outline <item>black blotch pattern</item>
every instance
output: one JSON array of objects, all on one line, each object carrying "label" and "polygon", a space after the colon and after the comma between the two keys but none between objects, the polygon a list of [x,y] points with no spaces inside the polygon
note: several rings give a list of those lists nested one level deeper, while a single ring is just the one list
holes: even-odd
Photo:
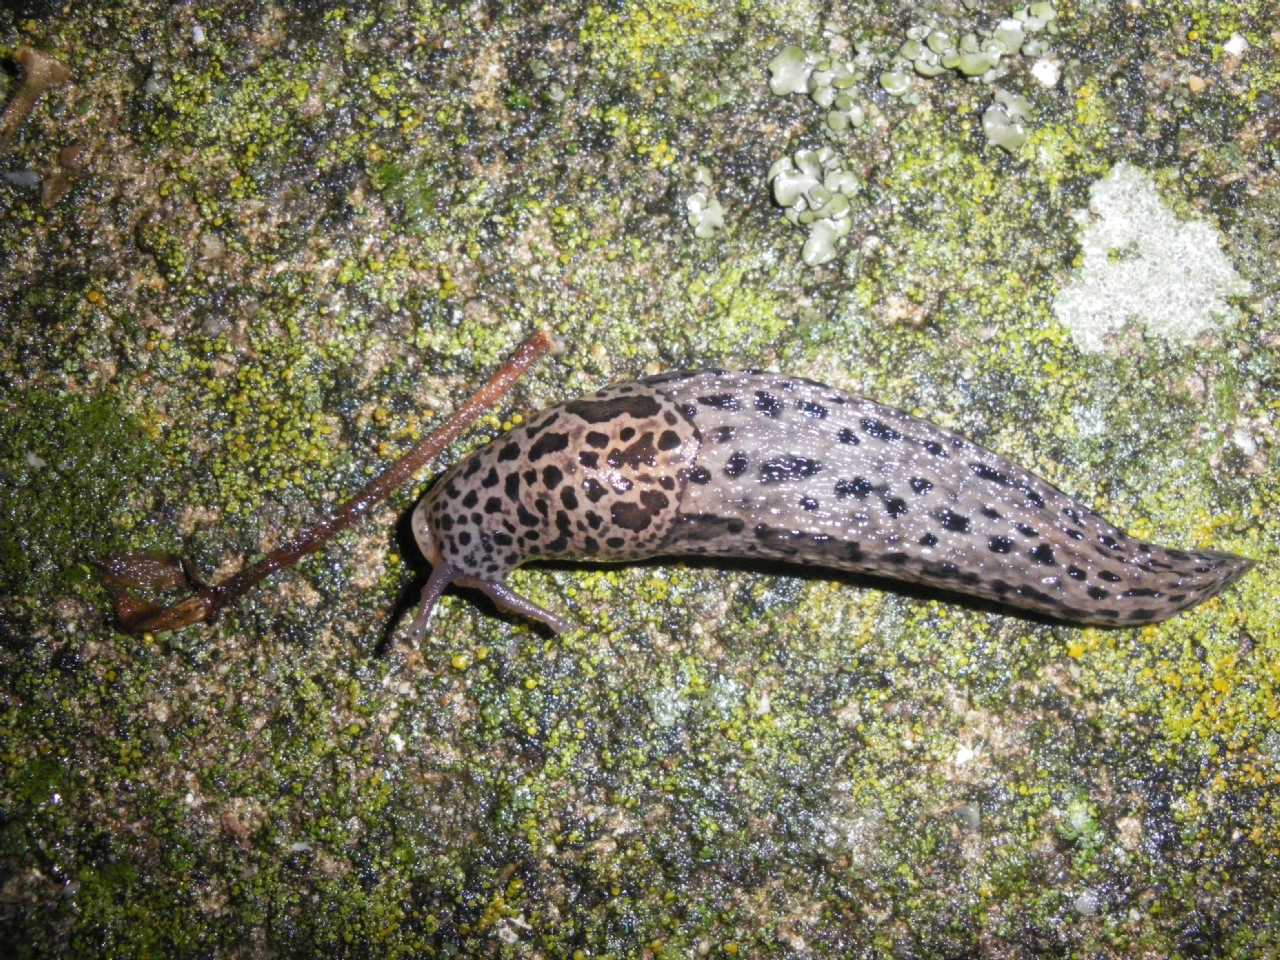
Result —
[{"label": "black blotch pattern", "polygon": [[520,454],[520,445],[514,442],[505,445],[499,452],[497,458],[499,462],[506,462],[514,460],[518,458]]},{"label": "black blotch pattern", "polygon": [[687,475],[689,481],[696,484],[703,485],[711,481],[711,476],[709,470],[701,465],[689,470]]},{"label": "black blotch pattern", "polygon": [[722,426],[717,428],[712,432],[711,436],[714,442],[721,443],[730,442],[736,438],[736,428],[729,426]]},{"label": "black blotch pattern", "polygon": [[605,433],[598,431],[588,431],[585,436],[585,442],[590,446],[597,449],[603,449],[609,445],[609,436]]},{"label": "black blotch pattern", "polygon": [[499,482],[499,475],[495,467],[491,467],[489,471],[481,481],[482,488],[490,488],[496,486]]},{"label": "black blotch pattern", "polygon": [[490,514],[500,512],[503,508],[503,503],[500,497],[493,496],[487,499],[484,506],[484,511]]},{"label": "black blotch pattern", "polygon": [[583,490],[589,501],[593,503],[597,502],[606,495],[607,491],[598,481],[593,478],[586,478],[583,482]]},{"label": "black blotch pattern", "polygon": [[569,510],[577,510],[579,503],[575,490],[571,487],[565,487],[561,493],[561,501],[565,508]]},{"label": "black blotch pattern", "polygon": [[901,439],[903,435],[878,419],[865,418],[860,421],[864,431],[873,437],[885,442],[893,442]]},{"label": "black blotch pattern", "polygon": [[860,439],[852,429],[848,428],[844,428],[839,431],[837,437],[839,442],[844,444],[853,445],[859,445]]},{"label": "black blotch pattern", "polygon": [[716,395],[697,397],[697,402],[701,404],[715,409],[726,410],[739,410],[739,400],[734,394],[718,394]]},{"label": "black blotch pattern", "polygon": [[1100,587],[1094,586],[1089,586],[1086,590],[1087,595],[1092,599],[1100,601],[1106,599],[1110,595],[1108,591]]},{"label": "black blotch pattern", "polygon": [[507,476],[504,486],[504,491],[508,498],[512,500],[516,500],[519,492],[520,478],[517,473],[513,472]]},{"label": "black blotch pattern", "polygon": [[590,451],[581,451],[579,454],[579,461],[581,465],[590,469],[595,469],[598,465],[598,453]]},{"label": "black blotch pattern", "polygon": [[523,504],[517,504],[517,518],[520,524],[527,527],[537,527],[541,522],[538,516],[527,510]]},{"label": "black blotch pattern", "polygon": [[679,436],[675,431],[669,430],[665,430],[660,435],[657,445],[659,450],[664,451],[668,451],[676,449],[681,446],[681,440]]},{"label": "black blotch pattern", "polygon": [[956,513],[949,508],[943,508],[932,514],[946,529],[960,533],[969,533],[971,523],[970,518]]},{"label": "black blotch pattern", "polygon": [[926,441],[923,445],[925,450],[932,455],[937,457],[946,458],[950,457],[942,445],[935,441]]},{"label": "black blotch pattern", "polygon": [[612,522],[616,525],[632,532],[639,532],[649,527],[652,521],[652,513],[639,504],[627,501],[619,501],[612,504],[610,510]]},{"label": "black blotch pattern", "polygon": [[775,418],[779,416],[782,410],[782,402],[775,396],[765,391],[757,391],[755,395],[754,408],[769,418]]},{"label": "black blotch pattern", "polygon": [[1078,580],[1083,580],[1087,578],[1086,572],[1077,566],[1072,565],[1068,567],[1068,575],[1072,578]]},{"label": "black blotch pattern", "polygon": [[908,512],[907,504],[902,498],[890,497],[884,500],[886,510],[891,518],[896,518],[905,514]]},{"label": "black blotch pattern", "polygon": [[821,471],[822,464],[809,458],[788,454],[768,460],[760,465],[759,476],[761,484],[767,484],[811,477]]},{"label": "black blotch pattern", "polygon": [[1121,577],[1111,571],[1103,570],[1098,573],[1099,578],[1110,583],[1117,583],[1121,581]]},{"label": "black blotch pattern", "polygon": [[468,491],[461,501],[461,505],[467,509],[472,509],[478,504],[478,494],[476,490],[473,489]]},{"label": "black blotch pattern", "polygon": [[655,416],[661,409],[658,401],[651,396],[638,395],[617,397],[606,400],[578,400],[565,405],[566,411],[589,423],[602,423],[611,421],[622,415],[629,415],[638,419],[642,419]]},{"label": "black blotch pattern", "polygon": [[827,408],[813,401],[802,400],[797,405],[801,412],[810,418],[819,419],[823,419],[828,416],[828,412]]},{"label": "black blotch pattern", "polygon": [[1029,553],[1030,557],[1038,564],[1049,566],[1056,566],[1057,562],[1052,550],[1048,543],[1042,543]]},{"label": "black blotch pattern", "polygon": [[922,546],[931,548],[939,542],[937,537],[932,533],[927,532],[919,539],[919,544]]},{"label": "black blotch pattern", "polygon": [[543,470],[542,479],[545,486],[550,490],[554,490],[559,484],[563,478],[563,474],[561,470],[554,465],[548,465]]},{"label": "black blotch pattern", "polygon": [[1038,531],[1026,524],[1020,523],[1015,525],[1015,529],[1024,536],[1030,538],[1034,538],[1038,537]]},{"label": "black blotch pattern", "polygon": [[626,465],[635,471],[642,466],[652,467],[656,465],[657,457],[657,451],[654,445],[652,432],[647,432],[625,449],[616,449],[611,451],[606,458],[609,465],[616,468]]},{"label": "black blotch pattern", "polygon": [[728,458],[724,470],[725,475],[731,478],[737,478],[746,470],[749,462],[746,454],[741,451],[737,451]]},{"label": "black blotch pattern", "polygon": [[1160,598],[1164,596],[1163,592],[1149,588],[1132,588],[1123,592],[1122,596],[1126,598],[1143,597]]},{"label": "black blotch pattern", "polygon": [[873,489],[873,485],[866,478],[856,477],[852,479],[843,479],[837,480],[834,486],[834,493],[838,499],[844,499],[851,496],[861,499],[865,499]]},{"label": "black blotch pattern", "polygon": [[816,511],[819,507],[819,502],[810,497],[802,497],[799,502],[802,509],[809,512]]},{"label": "black blotch pattern", "polygon": [[628,442],[636,435],[636,431],[634,427],[627,426],[622,429],[619,434],[619,440],[622,442]]},{"label": "black blotch pattern", "polygon": [[925,478],[913,477],[910,481],[911,490],[918,495],[923,495],[932,489],[934,485],[931,481]]},{"label": "black blotch pattern", "polygon": [[1013,544],[1011,538],[1004,536],[995,536],[990,538],[988,545],[991,552],[1005,554],[1011,551]]}]

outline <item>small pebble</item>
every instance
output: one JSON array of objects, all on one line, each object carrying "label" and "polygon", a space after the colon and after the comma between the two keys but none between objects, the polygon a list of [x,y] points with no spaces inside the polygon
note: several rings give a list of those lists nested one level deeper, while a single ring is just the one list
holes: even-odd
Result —
[{"label": "small pebble", "polygon": [[41,176],[33,170],[26,169],[6,172],[1,175],[6,182],[20,189],[31,190],[39,190],[41,183]]},{"label": "small pebble", "polygon": [[1229,56],[1239,58],[1248,50],[1249,45],[1246,39],[1241,35],[1237,33],[1232,35],[1224,45],[1223,49]]},{"label": "small pebble", "polygon": [[1051,57],[1043,57],[1035,61],[1031,68],[1031,74],[1043,87],[1050,88],[1055,87],[1061,76],[1061,62]]},{"label": "small pebble", "polygon": [[1191,93],[1198,94],[1204,91],[1207,87],[1207,82],[1202,78],[1197,75],[1191,75],[1187,81],[1187,86]]}]

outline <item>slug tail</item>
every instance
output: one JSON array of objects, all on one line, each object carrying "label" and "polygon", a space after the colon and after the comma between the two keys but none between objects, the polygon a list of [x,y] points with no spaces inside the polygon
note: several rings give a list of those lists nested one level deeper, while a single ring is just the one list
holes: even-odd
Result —
[{"label": "slug tail", "polygon": [[1222,593],[1252,568],[1254,561],[1234,554],[1207,550],[1190,551],[1140,544],[1128,563],[1117,565],[1125,578],[1115,586],[1111,602],[1099,605],[1116,612],[1106,622],[1119,626],[1138,626],[1167,620],[1182,611],[1200,604]]}]

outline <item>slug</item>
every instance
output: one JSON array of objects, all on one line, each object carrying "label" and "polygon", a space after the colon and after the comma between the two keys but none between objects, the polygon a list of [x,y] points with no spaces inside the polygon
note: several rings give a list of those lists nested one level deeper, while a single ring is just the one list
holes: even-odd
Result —
[{"label": "slug", "polygon": [[977,597],[1075,625],[1133,626],[1160,622],[1217,594],[1248,570],[1253,561],[1227,553],[1170,549],[1135,540],[1043,479],[967,439],[908,414],[809,380],[772,373],[710,370],[658,375],[614,386],[553,407],[466,457],[446,472],[415,506],[411,522],[416,541],[433,567],[412,630],[420,638],[435,602],[450,583],[479,590],[505,611],[538,620],[557,633],[570,627],[564,620],[509,590],[503,579],[515,567],[537,558],[624,562],[660,556],[764,558],[883,577]]}]

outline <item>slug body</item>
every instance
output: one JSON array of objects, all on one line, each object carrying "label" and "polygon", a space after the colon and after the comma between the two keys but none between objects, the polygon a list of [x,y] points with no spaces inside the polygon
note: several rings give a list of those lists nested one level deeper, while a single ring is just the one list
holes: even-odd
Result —
[{"label": "slug body", "polygon": [[415,538],[434,567],[413,629],[420,636],[435,600],[450,582],[482,590],[500,607],[563,631],[569,624],[505,588],[505,574],[528,560],[557,559],[622,562],[661,556],[759,557],[878,576],[975,596],[1070,623],[1121,626],[1158,622],[1221,592],[1251,566],[1250,560],[1219,552],[1175,550],[1136,541],[1044,480],[974,443],[910,415],[802,378],[759,372],[711,371],[659,375],[620,385],[551,408],[454,465],[417,504],[411,520]]}]

